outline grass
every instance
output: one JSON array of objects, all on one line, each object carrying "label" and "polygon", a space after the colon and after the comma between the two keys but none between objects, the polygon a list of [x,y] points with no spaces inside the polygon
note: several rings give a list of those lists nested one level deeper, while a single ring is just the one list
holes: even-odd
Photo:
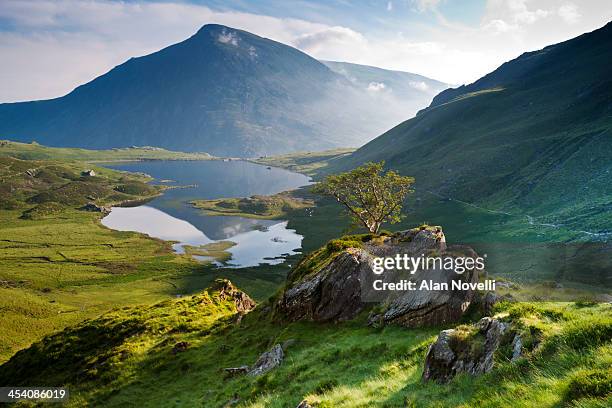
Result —
[{"label": "grass", "polygon": [[34,142],[30,143],[24,143],[5,140],[0,140],[0,156],[9,156],[24,160],[68,160],[94,162],[127,161],[142,160],[209,160],[215,158],[207,153],[189,153],[169,151],[161,148],[145,146],[140,147],[118,148],[107,150],[94,150],[75,148],[57,148],[44,146]]},{"label": "grass", "polygon": [[253,274],[253,270],[216,270],[196,262],[188,255],[179,256],[172,253],[170,244],[138,233],[113,231],[99,224],[103,213],[80,210],[81,206],[92,201],[101,206],[121,202],[137,201],[157,195],[162,191],[147,184],[148,176],[120,172],[94,166],[96,177],[83,177],[80,172],[93,167],[83,162],[63,160],[23,160],[10,157],[0,157],[0,260],[0,328],[0,362],[5,361],[17,351],[49,334],[119,306],[148,303],[179,294],[191,293],[206,287],[223,273],[250,290],[257,298],[264,298],[272,294],[287,270],[282,267],[271,268],[260,274]]},{"label": "grass", "polygon": [[317,152],[303,152],[281,155],[265,157],[261,157],[250,160],[256,163],[264,165],[284,168],[296,172],[312,176],[315,176],[325,169],[325,168],[339,159],[347,156],[355,150],[350,148],[335,149]]},{"label": "grass", "polygon": [[[606,304],[581,306],[568,303],[522,304],[520,313],[512,312],[513,305],[500,305],[497,313],[524,330],[538,329],[538,340],[518,362],[512,363],[502,355],[498,356],[492,372],[479,377],[459,376],[446,385],[421,381],[424,357],[440,328],[408,329],[397,327],[373,328],[365,326],[365,315],[354,321],[340,324],[290,323],[274,319],[266,302],[238,321],[230,299],[220,299],[212,289],[200,294],[144,307],[118,309],[50,337],[17,355],[0,369],[0,383],[60,385],[70,386],[72,397],[68,406],[129,406],[137,401],[140,406],[159,406],[160,401],[177,406],[221,407],[237,397],[239,407],[295,407],[303,398],[316,407],[385,407],[510,406],[514,407],[597,406],[604,406],[611,401],[608,372],[612,358],[612,346],[610,337],[595,337],[585,344],[573,340],[573,324],[592,331],[594,326],[612,327],[612,306]],[[223,368],[251,364],[274,344],[284,344],[285,359],[280,367],[260,377],[230,376],[223,373]],[[182,342],[189,344],[185,351],[175,352],[176,345]]]},{"label": "grass", "polygon": [[195,200],[190,203],[195,207],[204,210],[205,214],[210,215],[218,215],[239,216],[248,218],[265,219],[277,219],[286,218],[291,211],[302,210],[314,206],[314,201],[295,196],[290,192],[283,192],[270,196],[256,195],[251,197],[243,198],[225,198],[209,200]]},{"label": "grass", "polygon": [[[609,382],[612,359],[612,306],[588,301],[577,303],[501,303],[496,310],[499,316],[513,321],[523,334],[528,355],[516,363],[509,363],[508,353],[500,353],[494,372],[478,377],[459,376],[448,384],[422,383],[423,360],[428,347],[442,327],[417,329],[367,327],[365,314],[354,321],[338,324],[288,323],[273,314],[274,293],[285,281],[287,264],[244,269],[212,268],[193,261],[188,255],[173,255],[168,244],[136,233],[112,231],[100,225],[101,213],[78,210],[83,203],[93,201],[101,205],[150,197],[148,178],[95,167],[96,177],[81,177],[81,171],[90,167],[79,161],[21,160],[0,158],[0,258],[0,328],[0,385],[68,385],[72,396],[68,406],[157,406],[161,403],[178,406],[222,406],[236,397],[240,407],[293,407],[305,398],[315,407],[543,406],[602,407],[611,404]],[[317,250],[295,268],[293,279],[320,269],[331,256],[347,246],[359,246],[365,235],[336,238],[347,232],[339,207],[330,200],[320,199],[314,209],[288,212],[289,226],[304,234],[304,251]],[[280,367],[261,377],[226,376],[222,368],[252,364],[261,353],[278,343],[284,344],[286,357]],[[262,303],[255,311],[238,320],[233,302],[212,289],[198,293],[219,277],[227,277]],[[227,248],[220,246],[192,249],[219,254]],[[314,199],[307,188],[292,192],[299,198]],[[287,263],[295,264],[300,256],[292,256]]]},{"label": "grass", "polygon": [[[602,45],[603,38],[609,38],[609,26],[593,33],[522,56],[503,65],[495,71],[473,84],[445,91],[438,95],[430,107],[363,146],[350,155],[339,159],[324,168],[324,172],[346,171],[367,162],[385,160],[387,166],[405,175],[416,177],[415,190],[424,200],[430,191],[447,199],[457,200],[509,215],[502,232],[527,242],[536,234],[538,241],[608,241],[611,235],[611,192],[612,174],[609,157],[612,152],[611,119],[607,109],[610,92],[608,65],[610,50]],[[578,58],[586,63],[581,70],[572,69],[570,62]]]},{"label": "grass", "polygon": [[193,256],[208,257],[211,261],[224,262],[229,260],[232,255],[226,250],[236,245],[234,242],[228,241],[219,241],[211,243],[198,246],[183,245],[183,247],[187,255]]}]

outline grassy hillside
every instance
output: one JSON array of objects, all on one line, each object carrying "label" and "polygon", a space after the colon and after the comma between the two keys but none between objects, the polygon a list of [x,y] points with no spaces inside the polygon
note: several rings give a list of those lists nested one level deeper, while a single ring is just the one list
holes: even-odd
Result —
[{"label": "grassy hillside", "polygon": [[261,157],[250,160],[259,164],[284,168],[288,170],[305,174],[311,176],[315,176],[325,171],[326,168],[336,161],[343,157],[347,156],[355,150],[350,148],[344,148],[315,152],[301,152],[275,156]]},{"label": "grassy hillside", "polygon": [[609,187],[612,183],[612,80],[609,74],[609,62],[611,58],[612,27],[611,23],[602,28],[569,41],[526,54],[503,65],[499,69],[470,85],[443,92],[435,98],[431,106],[412,119],[401,124],[329,167],[328,172],[348,169],[368,161],[386,160],[387,165],[416,178],[416,189],[424,200],[429,190],[439,196],[467,202],[491,210],[522,218],[524,230],[535,224],[564,229],[563,239],[606,239],[612,231],[612,195]]},{"label": "grassy hillside", "polygon": [[[239,269],[210,269],[184,256],[172,255],[168,244],[135,233],[110,231],[99,224],[102,213],[79,210],[82,204],[93,201],[100,205],[145,198],[160,192],[146,183],[148,177],[95,167],[96,177],[80,175],[90,164],[63,160],[22,160],[4,156],[0,160],[0,202],[4,208],[0,213],[0,311],[0,385],[69,386],[72,396],[67,406],[186,406],[222,407],[229,403],[243,407],[293,407],[304,399],[316,407],[534,406],[604,407],[610,404],[612,349],[612,308],[609,304],[581,303],[523,303],[499,305],[495,313],[534,334],[525,358],[513,364],[501,354],[493,372],[476,378],[461,376],[445,385],[420,381],[425,353],[441,327],[417,329],[367,327],[367,312],[354,321],[339,324],[289,323],[273,312],[274,293],[283,283],[286,265]],[[323,199],[311,214],[298,210],[289,223],[305,234],[304,248],[313,250],[324,237],[337,235],[344,222],[338,222],[338,207]],[[260,377],[231,376],[222,369],[251,364],[275,343],[284,345],[285,359],[280,367]],[[228,277],[261,303],[255,310],[240,318],[236,291],[221,291],[219,283],[200,293],[218,277]],[[299,190],[297,196],[313,199],[308,190]]]},{"label": "grassy hillside", "polygon": [[137,147],[119,148],[107,150],[93,150],[74,148],[56,148],[44,146],[37,143],[23,143],[6,140],[0,140],[0,156],[8,156],[18,158],[24,160],[73,160],[93,162],[130,161],[131,160],[208,160],[214,158],[206,153],[190,153],[176,152],[154,147]]},{"label": "grassy hillside", "polygon": [[[445,407],[449,406],[530,407],[605,407],[611,402],[612,310],[610,305],[580,304],[501,304],[497,310],[498,316],[532,333],[524,358],[514,364],[501,354],[492,372],[476,378],[463,375],[444,385],[421,380],[425,353],[440,329],[373,328],[365,326],[365,317],[343,324],[288,323],[273,315],[266,303],[239,319],[232,298],[219,295],[218,289],[213,288],[200,294],[143,307],[118,309],[49,337],[17,354],[0,368],[0,385],[40,385],[68,386],[72,392],[69,406],[96,406],[119,407],[137,404],[144,407],[163,405],[221,407],[226,405],[245,407],[295,407],[303,398],[316,407]],[[224,368],[253,364],[259,355],[275,344],[283,344],[286,356],[281,366],[260,377],[226,374]]]},{"label": "grassy hillside", "polygon": [[[269,297],[285,274],[282,266],[268,268],[258,274],[251,268],[236,271],[212,270],[207,266],[193,261],[190,257],[174,255],[169,244],[137,233],[112,231],[99,224],[104,213],[81,209],[86,204],[92,202],[102,207],[120,202],[144,200],[161,193],[160,188],[145,183],[150,178],[137,174],[129,174],[94,166],[95,176],[82,176],[80,172],[93,168],[90,164],[78,161],[56,160],[25,160],[0,156],[0,285],[0,362],[6,360],[16,351],[48,334],[118,306],[145,303],[202,289],[220,275],[229,277],[248,289],[257,298]],[[18,153],[31,154],[30,145],[11,145]]]}]

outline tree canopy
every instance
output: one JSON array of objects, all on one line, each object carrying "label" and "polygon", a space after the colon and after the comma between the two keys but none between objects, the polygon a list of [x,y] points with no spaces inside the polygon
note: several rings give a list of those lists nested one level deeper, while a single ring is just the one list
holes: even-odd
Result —
[{"label": "tree canopy", "polygon": [[375,163],[371,162],[347,172],[328,176],[314,187],[314,192],[324,195],[333,197],[345,207],[356,223],[364,226],[372,233],[378,233],[381,225],[385,222],[395,223],[400,221],[401,210],[406,195],[412,191],[411,187],[414,182],[414,177],[403,176],[392,170],[384,171],[384,161]]}]

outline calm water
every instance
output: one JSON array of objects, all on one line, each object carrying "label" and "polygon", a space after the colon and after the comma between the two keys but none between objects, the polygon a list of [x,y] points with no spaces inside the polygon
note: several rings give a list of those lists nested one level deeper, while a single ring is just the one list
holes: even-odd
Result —
[{"label": "calm water", "polygon": [[116,208],[101,221],[107,227],[118,230],[143,232],[153,237],[179,242],[173,246],[178,253],[183,252],[183,245],[200,245],[222,240],[228,240],[238,244],[228,250],[233,255],[228,264],[238,267],[253,266],[264,263],[272,264],[282,262],[283,255],[295,253],[301,246],[302,236],[287,228],[287,222],[276,220],[259,220],[230,216],[208,216],[188,203],[192,200],[250,196],[256,194],[269,195],[309,184],[309,178],[300,174],[241,161],[155,161],[151,162],[135,162],[104,165],[110,168],[133,172],[144,172],[155,178],[155,182],[171,186],[192,186],[188,188],[169,189],[161,196],[141,206],[128,208]]}]

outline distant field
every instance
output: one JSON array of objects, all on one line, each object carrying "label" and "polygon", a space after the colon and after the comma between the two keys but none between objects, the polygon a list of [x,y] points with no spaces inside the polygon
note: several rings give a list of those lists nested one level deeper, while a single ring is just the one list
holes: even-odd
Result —
[{"label": "distant field", "polygon": [[[103,212],[82,209],[85,204],[94,203],[99,209],[119,202],[144,200],[159,194],[162,187],[149,185],[147,176],[116,171],[73,160],[22,160],[0,155],[0,311],[0,363],[8,359],[14,352],[51,333],[114,308],[157,301],[175,295],[192,293],[208,286],[216,277],[227,276],[250,292],[255,298],[262,299],[272,294],[284,275],[284,267],[272,267],[255,275],[250,267],[237,271],[210,268],[186,255],[176,255],[171,250],[170,244],[138,233],[113,231],[100,225]],[[32,151],[28,145],[19,144],[9,147],[21,157]],[[84,170],[94,170],[95,176],[81,175]],[[72,149],[61,149],[72,155],[76,152]]]},{"label": "distant field", "polygon": [[204,152],[188,153],[171,151],[154,147],[139,147],[121,148],[106,150],[92,150],[76,148],[59,148],[43,146],[34,142],[29,144],[4,140],[0,140],[0,156],[9,156],[27,160],[37,160],[50,159],[57,160],[61,159],[66,160],[79,160],[93,162],[119,161],[136,160],[207,160],[214,159],[214,157]]},{"label": "distant field", "polygon": [[346,148],[315,152],[302,152],[276,156],[262,157],[250,160],[256,163],[266,165],[288,169],[288,170],[305,174],[311,176],[315,176],[320,173],[328,166],[335,161],[352,153],[356,149]]}]

